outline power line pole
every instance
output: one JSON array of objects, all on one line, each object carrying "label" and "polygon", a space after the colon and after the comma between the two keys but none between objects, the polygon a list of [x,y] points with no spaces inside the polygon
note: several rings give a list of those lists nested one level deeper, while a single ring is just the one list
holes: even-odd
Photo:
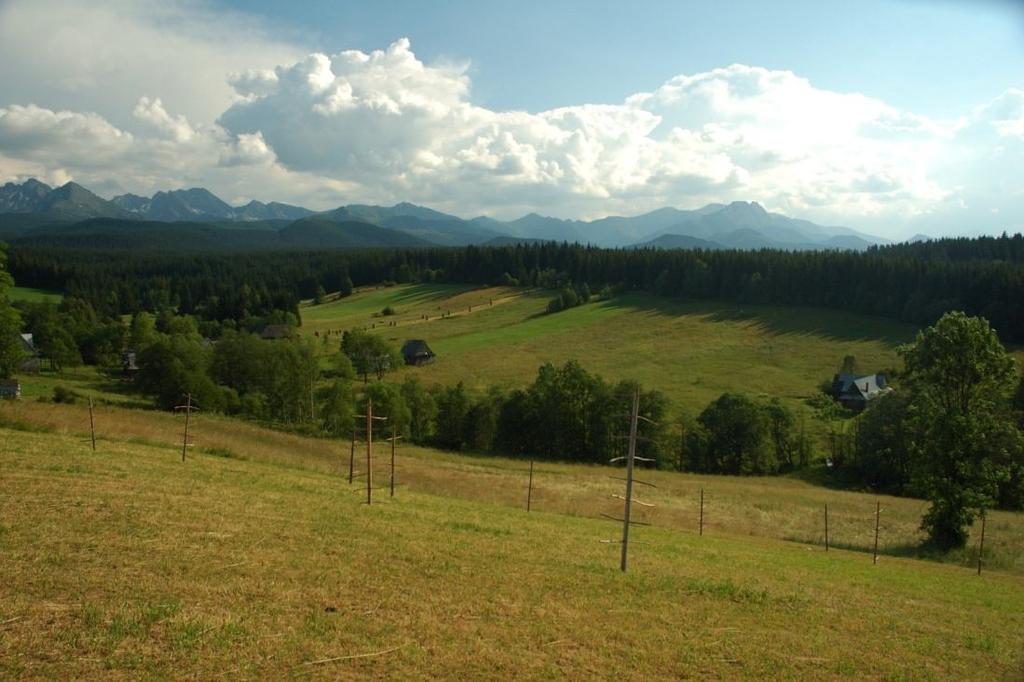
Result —
[{"label": "power line pole", "polygon": [[623,572],[627,571],[629,533],[632,498],[633,476],[638,424],[639,396],[639,389],[637,388],[634,397],[632,409],[626,469],[626,483],[624,507],[623,537],[621,551],[621,562],[620,567]]},{"label": "power line pole", "polygon": [[366,419],[365,425],[366,443],[367,447],[366,452],[366,480],[367,504],[371,506],[372,502],[372,429],[374,421],[387,421],[387,417],[374,416],[372,398],[369,398],[367,402],[366,415],[357,415],[357,417]]},{"label": "power line pole", "polygon": [[177,406],[173,409],[178,410],[184,410],[185,414],[185,418],[182,449],[182,462],[185,462],[187,447],[194,445],[189,439],[189,429],[190,415],[192,411],[198,412],[200,409],[192,405],[191,392],[186,395],[186,404]]},{"label": "power line pole", "polygon": [[609,515],[603,516],[623,523],[623,531],[621,543],[621,553],[620,568],[622,572],[626,572],[628,567],[629,531],[631,525],[651,525],[647,523],[634,521],[631,519],[633,503],[650,508],[654,505],[633,498],[633,482],[654,487],[652,484],[634,479],[635,462],[653,462],[653,459],[641,457],[636,454],[637,441],[641,439],[638,433],[638,422],[642,420],[654,424],[649,420],[639,414],[639,404],[640,392],[638,386],[634,392],[631,412],[629,413],[630,423],[629,442],[626,456],[614,458],[609,462],[613,463],[625,460],[626,464],[625,489],[625,495],[621,496],[613,494],[612,498],[623,500],[623,519],[618,519]]}]

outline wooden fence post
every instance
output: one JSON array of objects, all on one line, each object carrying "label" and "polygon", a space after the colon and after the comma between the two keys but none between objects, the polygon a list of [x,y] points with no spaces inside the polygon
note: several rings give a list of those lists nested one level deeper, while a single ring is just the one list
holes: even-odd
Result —
[{"label": "wooden fence post", "polygon": [[531,512],[532,493],[532,489],[533,473],[534,463],[531,459],[529,468],[528,491],[527,506],[526,508],[527,512]]},{"label": "wooden fence post", "polygon": [[367,469],[366,473],[367,489],[367,504],[372,505],[372,436],[372,399],[368,399],[367,408],[366,421],[367,425],[366,429],[367,449],[366,459]]},{"label": "wooden fence post", "polygon": [[96,438],[94,418],[94,411],[93,400],[90,396],[89,401],[89,411],[91,434],[91,439],[92,449],[95,453],[96,449]]},{"label": "wooden fence post", "polygon": [[702,487],[700,490],[700,503],[699,526],[699,535],[702,536],[703,534],[704,518],[704,491]]},{"label": "wooden fence post", "polygon": [[880,501],[876,501],[876,519],[874,540],[873,553],[873,563],[877,565],[878,555],[878,539],[879,535],[880,513]]},{"label": "wooden fence post", "polygon": [[351,486],[353,482],[354,472],[354,456],[356,441],[356,436],[355,427],[353,424],[350,452],[348,482]]},{"label": "wooden fence post", "polygon": [[828,504],[825,502],[824,509],[825,535],[824,539],[825,545],[825,551],[828,552],[829,550],[829,527]]},{"label": "wooden fence post", "polygon": [[979,545],[977,561],[977,575],[981,576],[982,568],[983,556],[986,522],[986,514],[985,510],[982,510],[981,519],[982,520],[981,533]]}]

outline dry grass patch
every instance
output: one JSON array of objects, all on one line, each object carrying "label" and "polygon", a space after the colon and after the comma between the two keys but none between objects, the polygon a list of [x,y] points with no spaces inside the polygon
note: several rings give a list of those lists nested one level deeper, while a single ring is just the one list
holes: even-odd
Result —
[{"label": "dry grass patch", "polygon": [[799,545],[755,538],[703,537],[658,527],[638,530],[631,574],[618,573],[615,548],[597,543],[615,528],[596,520],[520,510],[406,490],[397,498],[366,507],[336,475],[199,454],[182,465],[174,448],[104,441],[96,454],[81,448],[77,436],[0,430],[0,553],[0,676],[35,678],[245,677],[406,678],[594,678],[655,679],[747,677],[997,679],[1015,674],[1024,644],[1024,586],[1020,578],[992,574],[976,578],[956,568],[895,558],[875,568],[859,554],[813,552]]},{"label": "dry grass patch", "polygon": [[[656,505],[653,509],[637,508],[638,519],[658,526],[696,534],[698,530],[700,489],[705,489],[705,534],[760,537],[794,541],[820,550],[824,539],[824,504],[829,504],[830,545],[866,553],[873,548],[875,502],[881,501],[879,552],[892,556],[915,556],[922,538],[918,524],[927,505],[926,501],[828,489],[796,478],[707,476],[648,470],[639,475],[658,488],[638,487],[639,498]],[[397,480],[401,494],[408,490],[519,509],[526,508],[528,463],[516,459],[459,455],[421,447],[400,446],[398,450]],[[188,456],[209,455],[231,460],[256,462],[347,477],[350,449],[348,441],[310,438],[281,432],[225,417],[202,415],[194,419],[191,432],[197,447]],[[532,508],[542,511],[591,518],[616,511],[619,504],[611,495],[621,491],[620,471],[606,466],[538,462],[535,466]],[[180,448],[183,421],[180,415],[103,406],[95,410],[101,442],[122,441]],[[28,403],[7,403],[0,412],[0,419],[23,428],[47,429],[70,437],[80,451],[87,451],[88,415],[86,406]],[[986,528],[986,568],[1024,575],[1024,513],[992,512]],[[374,481],[385,496],[389,474],[387,445],[375,449]],[[975,566],[975,540],[964,550],[941,559],[968,568]],[[365,472],[365,450],[359,447],[354,463],[357,475]]]}]

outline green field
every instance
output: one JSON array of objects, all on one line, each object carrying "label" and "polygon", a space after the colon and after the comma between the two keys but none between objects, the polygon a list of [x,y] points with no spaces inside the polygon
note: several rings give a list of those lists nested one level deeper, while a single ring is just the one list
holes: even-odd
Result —
[{"label": "green field", "polygon": [[[657,525],[635,530],[630,573],[618,571],[618,547],[599,540],[616,537],[617,526],[584,513],[554,513],[564,496],[606,501],[614,485],[600,468],[545,465],[539,472],[539,512],[508,504],[510,469],[515,468],[522,492],[523,470],[519,463],[402,451],[399,495],[366,505],[360,487],[343,481],[337,442],[321,454],[314,443],[223,419],[196,420],[196,447],[184,464],[172,441],[179,425],[171,415],[103,408],[99,449],[94,454],[82,440],[83,407],[26,403],[0,410],[5,420],[32,418],[55,433],[0,428],[0,677],[131,679],[177,677],[459,678],[626,679],[730,678],[1019,679],[1024,672],[1024,579],[994,570],[979,577],[963,567],[885,556],[874,566],[868,554],[753,536],[713,525],[705,535],[660,524],[657,508],[649,519]],[[736,487],[734,504],[786,505],[790,513],[823,490],[773,478],[744,499]],[[755,483],[704,477],[711,490]],[[698,480],[659,472],[681,490]],[[832,492],[836,504],[861,504],[853,493]],[[374,477],[387,480],[382,461]]]},{"label": "green field", "polygon": [[[363,291],[348,298],[302,308],[303,329],[309,333],[368,326],[399,344],[410,338],[424,338],[439,357],[432,366],[402,369],[397,378],[412,372],[430,382],[464,382],[469,388],[481,390],[495,382],[518,387],[532,381],[540,364],[578,359],[585,368],[612,380],[633,379],[664,392],[679,410],[695,414],[726,390],[782,398],[796,408],[835,372],[844,355],[854,355],[866,373],[900,366],[896,345],[913,339],[915,328],[889,320],[821,309],[676,301],[643,294],[628,294],[549,315],[543,313],[552,292],[506,288],[465,288],[431,285],[411,285]],[[399,313],[391,317],[373,317],[388,305]],[[452,317],[439,317],[451,310]]]},{"label": "green field", "polygon": [[47,290],[22,287],[14,287],[9,291],[9,295],[12,301],[45,302],[60,303],[63,298],[62,293]]}]

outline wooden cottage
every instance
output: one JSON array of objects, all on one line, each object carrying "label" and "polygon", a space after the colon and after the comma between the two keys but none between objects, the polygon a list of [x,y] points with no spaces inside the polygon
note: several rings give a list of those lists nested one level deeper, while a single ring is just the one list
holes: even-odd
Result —
[{"label": "wooden cottage", "polygon": [[892,390],[887,384],[885,374],[878,374],[859,376],[848,374],[838,374],[833,377],[832,388],[832,396],[846,408],[856,411],[864,410],[868,402]]},{"label": "wooden cottage", "polygon": [[408,340],[403,345],[401,351],[404,361],[406,365],[420,366],[434,362],[436,356],[424,340]]}]

